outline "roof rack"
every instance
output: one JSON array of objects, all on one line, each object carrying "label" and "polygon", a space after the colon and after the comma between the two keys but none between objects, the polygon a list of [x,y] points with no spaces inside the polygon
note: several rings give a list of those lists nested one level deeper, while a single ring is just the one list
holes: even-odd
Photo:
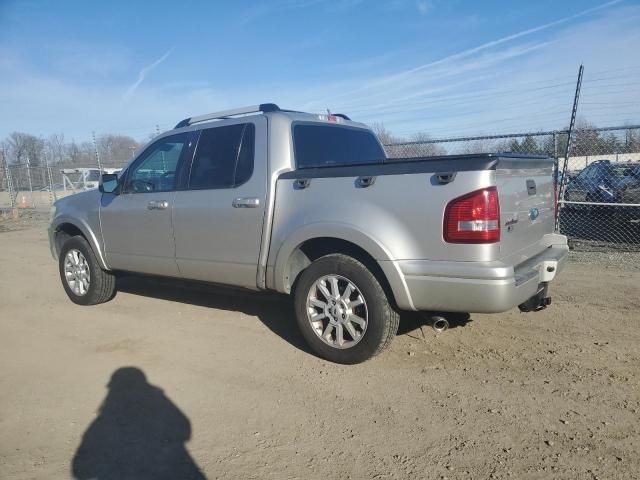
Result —
[{"label": "roof rack", "polygon": [[253,113],[262,112],[264,113],[278,111],[282,110],[276,104],[270,103],[261,104],[216,112],[215,112],[194,117],[190,117],[182,120],[174,127],[176,129],[188,126],[193,124],[210,120],[227,118],[233,116]]}]

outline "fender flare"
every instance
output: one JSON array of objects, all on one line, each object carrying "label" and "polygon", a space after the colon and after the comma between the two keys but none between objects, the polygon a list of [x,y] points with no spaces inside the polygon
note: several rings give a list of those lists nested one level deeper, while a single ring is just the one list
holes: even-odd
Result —
[{"label": "fender flare", "polygon": [[85,238],[89,243],[96,256],[101,267],[106,270],[110,270],[106,262],[103,250],[97,236],[86,221],[78,218],[62,215],[52,220],[50,227],[52,246],[52,250],[55,249],[55,234],[63,224],[69,224],[79,229]]},{"label": "fender flare", "polygon": [[364,233],[356,227],[349,224],[332,222],[331,223],[319,222],[305,225],[296,230],[286,238],[275,255],[274,261],[270,268],[273,274],[267,276],[271,281],[270,287],[279,292],[289,294],[291,290],[287,276],[289,263],[297,250],[306,241],[322,237],[333,238],[346,241],[356,245],[366,251],[370,256],[374,258],[381,268],[390,286],[397,304],[401,309],[415,310],[402,272],[386,247],[374,238]]}]

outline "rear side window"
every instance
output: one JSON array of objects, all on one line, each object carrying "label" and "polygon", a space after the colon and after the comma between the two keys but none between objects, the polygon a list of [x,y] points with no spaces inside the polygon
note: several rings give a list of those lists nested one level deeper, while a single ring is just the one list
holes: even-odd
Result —
[{"label": "rear side window", "polygon": [[299,124],[293,126],[294,150],[297,168],[324,167],[338,165],[347,165],[369,163],[383,163],[385,155],[375,136],[368,130],[343,126],[312,124]]},{"label": "rear side window", "polygon": [[193,161],[188,184],[188,189],[208,189],[231,188],[238,186],[246,182],[253,174],[254,159],[255,129],[253,124],[247,123],[202,130]]}]

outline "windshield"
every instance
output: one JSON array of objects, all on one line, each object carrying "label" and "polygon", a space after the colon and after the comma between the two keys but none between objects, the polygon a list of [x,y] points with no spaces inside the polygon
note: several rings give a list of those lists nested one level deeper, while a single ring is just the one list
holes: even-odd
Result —
[{"label": "windshield", "polygon": [[306,168],[369,163],[384,163],[385,155],[376,137],[369,130],[345,126],[317,124],[296,124],[293,129],[294,150],[296,163],[298,168]]}]

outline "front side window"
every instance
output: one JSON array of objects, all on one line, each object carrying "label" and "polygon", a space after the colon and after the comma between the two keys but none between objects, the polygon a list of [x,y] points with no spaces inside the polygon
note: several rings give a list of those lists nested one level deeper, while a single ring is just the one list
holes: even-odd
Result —
[{"label": "front side window", "polygon": [[246,182],[252,176],[254,161],[255,128],[252,123],[247,123],[206,129],[201,132],[193,161],[188,184],[188,189],[208,189],[231,188],[238,186]]},{"label": "front side window", "polygon": [[317,124],[296,124],[293,128],[295,159],[298,168],[305,168],[372,163],[382,163],[385,158],[385,154],[375,136],[369,131],[365,129],[342,126]]},{"label": "front side window", "polygon": [[128,175],[125,187],[125,191],[129,193],[144,193],[173,191],[176,186],[176,172],[181,154],[188,147],[190,136],[189,132],[162,138],[147,148]]}]

